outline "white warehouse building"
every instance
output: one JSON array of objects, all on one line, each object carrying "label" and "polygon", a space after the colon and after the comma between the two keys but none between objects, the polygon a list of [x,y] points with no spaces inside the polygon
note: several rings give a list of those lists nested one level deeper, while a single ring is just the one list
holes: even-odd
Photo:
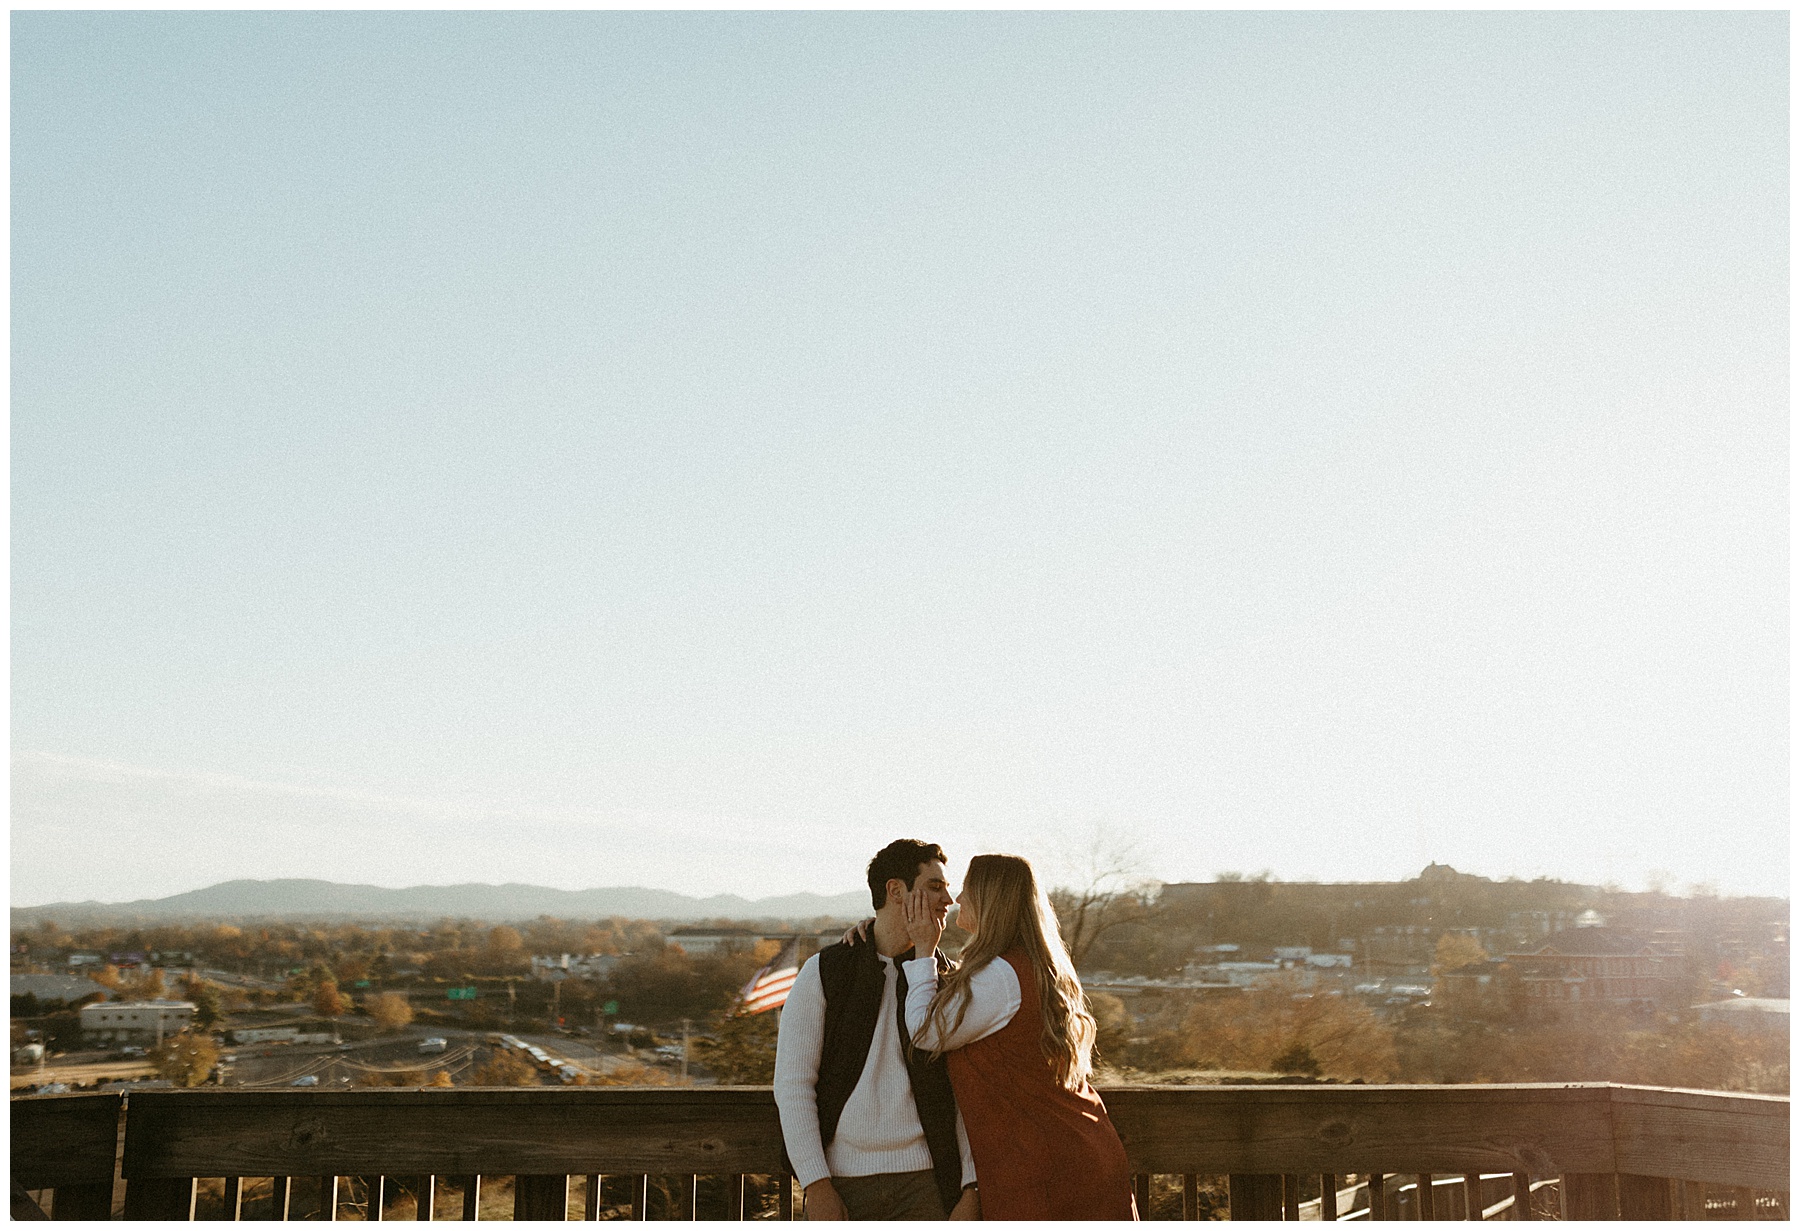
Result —
[{"label": "white warehouse building", "polygon": [[196,1010],[192,1001],[152,1000],[139,1002],[113,1002],[86,1005],[80,1011],[80,1024],[84,1035],[93,1040],[120,1042],[155,1041],[158,1037],[167,1038],[187,1028],[192,1023]]}]

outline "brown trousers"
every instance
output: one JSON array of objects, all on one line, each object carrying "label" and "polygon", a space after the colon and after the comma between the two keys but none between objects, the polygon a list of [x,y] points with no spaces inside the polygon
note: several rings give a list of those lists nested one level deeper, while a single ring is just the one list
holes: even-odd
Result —
[{"label": "brown trousers", "polygon": [[933,1171],[928,1169],[909,1173],[892,1173],[853,1177],[833,1177],[832,1182],[852,1220],[945,1220],[947,1215],[939,1195]]}]

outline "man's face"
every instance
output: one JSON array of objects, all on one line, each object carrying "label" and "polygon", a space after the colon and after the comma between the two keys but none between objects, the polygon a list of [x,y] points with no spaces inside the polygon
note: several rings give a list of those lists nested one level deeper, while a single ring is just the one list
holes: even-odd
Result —
[{"label": "man's face", "polygon": [[[926,901],[939,925],[944,923],[948,908],[953,901],[944,865],[937,860],[921,863],[913,888],[923,887],[926,891]],[[907,891],[905,883],[896,878],[888,882],[888,902],[897,906]]]}]

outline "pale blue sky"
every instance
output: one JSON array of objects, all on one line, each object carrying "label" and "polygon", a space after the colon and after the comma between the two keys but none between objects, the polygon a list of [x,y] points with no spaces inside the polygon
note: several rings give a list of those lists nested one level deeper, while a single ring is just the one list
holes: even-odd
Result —
[{"label": "pale blue sky", "polygon": [[854,887],[871,850],[899,834],[1040,856],[1097,825],[1141,834],[1145,872],[1172,881],[1238,869],[1334,880],[1410,876],[1432,858],[1480,873],[1787,892],[1787,19],[1785,13],[1239,14],[15,14],[12,18],[13,902],[158,896],[237,876],[319,876],[392,885],[481,879],[763,894]]}]

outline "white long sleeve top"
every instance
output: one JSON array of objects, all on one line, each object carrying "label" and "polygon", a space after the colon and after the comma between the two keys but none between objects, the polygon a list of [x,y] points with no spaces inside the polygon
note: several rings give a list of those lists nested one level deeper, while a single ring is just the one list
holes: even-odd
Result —
[{"label": "white long sleeve top", "polygon": [[917,1046],[933,1049],[953,1050],[988,1036],[1008,1025],[1021,1007],[1022,991],[1017,975],[1010,963],[1002,959],[991,960],[971,975],[968,986],[971,998],[963,1018],[940,1044],[936,1027],[922,1034],[931,1002],[937,990],[937,970],[935,960],[927,956],[904,963],[908,986],[905,1020]]},{"label": "white long sleeve top", "polygon": [[[825,998],[816,955],[802,965],[781,1012],[773,1087],[784,1139],[795,1177],[805,1186],[829,1176],[859,1176],[928,1170],[933,1164],[915,1102],[904,1057],[897,1018],[896,963],[881,956],[885,983],[874,1036],[860,1077],[841,1114],[832,1143],[822,1145],[818,1119],[816,1090],[824,1033]],[[964,1185],[976,1182],[974,1163],[959,1110],[956,1122]],[[935,963],[924,959],[935,985]],[[908,979],[913,978],[914,963],[908,963]]]}]

